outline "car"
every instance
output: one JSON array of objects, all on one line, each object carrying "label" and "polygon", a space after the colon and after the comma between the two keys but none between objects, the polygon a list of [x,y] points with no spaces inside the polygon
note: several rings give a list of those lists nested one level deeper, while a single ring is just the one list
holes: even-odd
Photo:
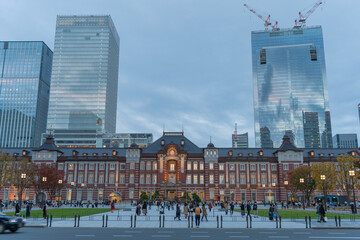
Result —
[{"label": "car", "polygon": [[25,226],[25,224],[26,220],[24,218],[20,217],[14,217],[8,216],[2,213],[0,213],[0,234],[5,232],[5,230],[10,230],[11,232],[15,232],[20,228]]}]

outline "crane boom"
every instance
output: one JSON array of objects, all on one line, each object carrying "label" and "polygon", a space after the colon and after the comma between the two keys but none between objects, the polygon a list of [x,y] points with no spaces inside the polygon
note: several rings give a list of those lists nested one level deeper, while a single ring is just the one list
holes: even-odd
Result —
[{"label": "crane boom", "polygon": [[313,13],[314,13],[317,8],[322,4],[325,3],[321,0],[317,1],[313,7],[307,12],[303,15],[300,11],[299,14],[299,22],[304,26],[306,25],[306,21],[309,16]]},{"label": "crane boom", "polygon": [[252,8],[246,4],[243,5],[248,9],[248,10],[254,14],[263,21],[264,21],[264,25],[266,28],[267,30],[268,26],[272,25],[272,23],[270,21],[270,13],[266,19],[263,15],[262,15],[257,12]]}]

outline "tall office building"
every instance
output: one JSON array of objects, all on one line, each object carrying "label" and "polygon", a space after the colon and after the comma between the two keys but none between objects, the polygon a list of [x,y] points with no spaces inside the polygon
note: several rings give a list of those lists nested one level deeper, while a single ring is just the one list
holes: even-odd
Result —
[{"label": "tall office building", "polygon": [[52,82],[50,94],[50,103],[47,127],[54,135],[55,140],[62,139],[63,144],[82,145],[88,145],[95,144],[96,140],[98,134],[109,133],[115,133],[116,125],[117,96],[118,82],[119,50],[119,37],[112,20],[109,15],[97,16],[58,16],[57,18],[54,51],[54,61],[52,75]]},{"label": "tall office building", "polygon": [[334,147],[337,148],[354,148],[354,149],[358,148],[358,145],[357,134],[336,134],[333,138]]},{"label": "tall office building", "polygon": [[45,43],[40,41],[0,41],[0,148],[9,147],[36,147],[40,145],[41,141],[41,135],[46,129],[46,125],[49,100],[49,90],[51,78],[52,59],[53,53]]},{"label": "tall office building", "polygon": [[252,54],[255,122],[255,139],[257,147],[279,147],[282,142],[282,138],[286,130],[291,130],[293,134],[294,144],[298,147],[318,148],[323,147],[332,147],[332,136],[326,74],[322,29],[320,26],[302,28],[284,29],[276,31],[252,31]]},{"label": "tall office building", "polygon": [[247,132],[243,134],[237,134],[235,138],[235,134],[232,134],[232,147],[235,148],[246,148],[250,147],[248,145],[248,134]]}]

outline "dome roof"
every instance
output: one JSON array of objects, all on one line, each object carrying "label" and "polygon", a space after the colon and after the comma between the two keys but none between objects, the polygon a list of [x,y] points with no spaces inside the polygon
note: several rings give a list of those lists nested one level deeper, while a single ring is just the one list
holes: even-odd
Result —
[{"label": "dome roof", "polygon": [[214,144],[210,142],[207,146],[207,148],[215,148]]}]

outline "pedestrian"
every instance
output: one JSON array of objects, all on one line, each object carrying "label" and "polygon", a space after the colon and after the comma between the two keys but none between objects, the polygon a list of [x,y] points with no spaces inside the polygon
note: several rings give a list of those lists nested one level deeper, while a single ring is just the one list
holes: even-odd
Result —
[{"label": "pedestrian", "polygon": [[187,203],[185,203],[184,206],[184,215],[187,220],[189,209],[189,208]]},{"label": "pedestrian", "polygon": [[29,202],[26,207],[26,218],[29,218],[30,217],[31,205]]},{"label": "pedestrian", "polygon": [[202,216],[201,220],[202,222],[205,216],[206,221],[208,221],[207,216],[207,211],[204,203],[202,206]]},{"label": "pedestrian", "polygon": [[209,203],[208,207],[210,213],[212,208],[213,208],[211,203]]},{"label": "pedestrian", "polygon": [[224,205],[225,211],[226,216],[228,213],[228,205],[227,200]]},{"label": "pedestrian", "polygon": [[19,216],[20,212],[20,207],[19,203],[16,203],[15,208],[15,216]]},{"label": "pedestrian", "polygon": [[46,219],[47,215],[47,207],[46,202],[43,207],[43,218]]},{"label": "pedestrian", "polygon": [[269,220],[272,221],[273,221],[274,213],[274,209],[273,204],[270,204],[269,211],[268,216],[269,214]]},{"label": "pedestrian", "polygon": [[231,202],[230,207],[230,214],[233,215],[234,210],[234,206],[235,206],[233,202]]},{"label": "pedestrian", "polygon": [[114,201],[112,201],[110,207],[111,205],[111,212],[112,214],[115,209],[115,205]]},{"label": "pedestrian", "polygon": [[325,209],[322,203],[319,208],[320,216],[321,214],[320,223],[321,221],[326,222],[325,215]]},{"label": "pedestrian", "polygon": [[141,205],[139,202],[136,207],[136,215],[139,216],[140,216],[141,212]]},{"label": "pedestrian", "polygon": [[202,211],[199,206],[198,204],[197,204],[194,210],[195,214],[195,223],[197,228],[199,228],[200,222],[200,216]]},{"label": "pedestrian", "polygon": [[147,211],[147,203],[145,200],[142,207],[142,211],[143,215],[145,215],[146,217]]},{"label": "pedestrian", "polygon": [[180,219],[181,221],[180,217],[180,213],[181,213],[179,204],[177,202],[176,209],[176,216],[174,217],[174,221],[177,217],[179,221]]},{"label": "pedestrian", "polygon": [[247,206],[247,216],[250,216],[251,209],[251,205],[250,201],[248,202],[246,208]]},{"label": "pedestrian", "polygon": [[193,217],[194,207],[193,203],[190,203],[189,208],[189,214],[190,218],[192,215]]},{"label": "pedestrian", "polygon": [[274,206],[274,217],[277,218],[280,216],[279,213],[277,203],[275,203]]},{"label": "pedestrian", "polygon": [[321,218],[320,210],[320,206],[317,202],[316,204],[316,210],[317,218],[317,222],[320,222],[320,216]]},{"label": "pedestrian", "polygon": [[245,205],[243,201],[240,206],[241,212],[241,216],[244,217],[245,215]]},{"label": "pedestrian", "polygon": [[254,202],[253,206],[254,216],[255,217],[257,218],[258,216],[258,209],[257,202]]}]

